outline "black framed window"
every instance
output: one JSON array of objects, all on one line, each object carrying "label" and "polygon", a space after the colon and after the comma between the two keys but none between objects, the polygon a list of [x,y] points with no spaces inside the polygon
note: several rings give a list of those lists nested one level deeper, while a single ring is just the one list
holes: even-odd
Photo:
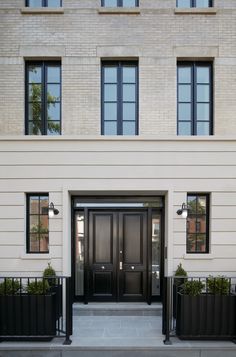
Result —
[{"label": "black framed window", "polygon": [[102,65],[102,135],[138,135],[138,66],[137,62],[125,62],[122,61],[118,62],[103,62]]},{"label": "black framed window", "polygon": [[106,7],[138,7],[139,5],[139,0],[101,0],[101,6]]},{"label": "black framed window", "polygon": [[61,131],[61,66],[60,62],[44,62],[28,62],[26,66],[26,125],[25,129],[27,135],[60,135]]},{"label": "black framed window", "polygon": [[48,214],[49,198],[47,193],[33,193],[31,194],[27,194],[27,253],[49,253],[49,227]]},{"label": "black framed window", "polygon": [[213,5],[213,1],[211,0],[176,0],[176,6],[179,8],[188,8],[192,7],[201,8],[205,8],[212,7]]},{"label": "black framed window", "polygon": [[62,7],[62,0],[26,0],[26,6],[29,7],[36,7],[34,8],[43,7]]},{"label": "black framed window", "polygon": [[212,67],[212,63],[198,62],[179,62],[177,76],[178,86],[177,90],[178,94],[177,127],[177,131],[178,135],[213,135],[213,88]]},{"label": "black framed window", "polygon": [[187,253],[209,253],[209,194],[201,194],[189,193],[187,196],[187,203],[189,208],[187,222]]}]

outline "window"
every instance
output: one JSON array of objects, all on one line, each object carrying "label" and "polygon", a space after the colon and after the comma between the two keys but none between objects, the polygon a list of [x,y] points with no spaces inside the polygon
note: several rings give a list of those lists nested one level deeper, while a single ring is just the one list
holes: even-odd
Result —
[{"label": "window", "polygon": [[176,6],[179,8],[188,8],[192,7],[201,8],[206,8],[211,7],[213,6],[212,1],[213,0],[177,0],[177,2]]},{"label": "window", "polygon": [[101,5],[104,7],[138,7],[139,5],[139,1],[137,0],[101,0]]},{"label": "window", "polygon": [[187,253],[209,253],[209,194],[188,194],[187,198],[187,202],[189,210],[187,221]]},{"label": "window", "polygon": [[26,6],[29,7],[36,7],[34,8],[43,7],[61,7],[62,5],[62,0],[26,0]]},{"label": "window", "polygon": [[27,253],[49,253],[49,240],[48,211],[49,201],[47,193],[36,193],[32,194],[28,194],[27,197]]},{"label": "window", "polygon": [[59,135],[61,132],[61,67],[59,62],[31,62],[26,64],[26,134],[31,135]]},{"label": "window", "polygon": [[138,135],[138,67],[137,63],[131,62],[104,62],[102,66],[102,135]]},{"label": "window", "polygon": [[213,129],[212,119],[213,115],[212,110],[213,103],[212,86],[212,67],[211,63],[197,62],[182,62],[178,64],[178,71],[177,75],[178,85],[178,111],[177,116],[178,120],[177,127],[178,135],[212,135]]}]

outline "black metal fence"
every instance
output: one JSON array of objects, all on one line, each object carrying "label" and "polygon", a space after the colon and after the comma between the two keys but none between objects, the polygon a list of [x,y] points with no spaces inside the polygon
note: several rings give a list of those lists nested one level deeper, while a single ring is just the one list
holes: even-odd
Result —
[{"label": "black metal fence", "polygon": [[162,331],[165,336],[164,344],[171,344],[171,338],[176,336],[182,339],[212,340],[216,339],[236,341],[236,277],[225,277],[221,276],[215,277],[210,276],[206,277],[195,277],[177,276],[175,277],[168,277],[164,278],[163,295],[163,312]]},{"label": "black metal fence", "polygon": [[72,308],[71,281],[71,277],[55,276],[51,277],[0,277],[0,341],[7,340],[49,340],[55,337],[61,337],[65,339],[63,344],[71,344],[70,336],[72,335]]}]

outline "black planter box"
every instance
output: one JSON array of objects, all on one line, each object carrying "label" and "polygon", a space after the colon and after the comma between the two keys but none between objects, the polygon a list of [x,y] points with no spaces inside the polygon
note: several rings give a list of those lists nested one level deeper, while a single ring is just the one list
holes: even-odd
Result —
[{"label": "black planter box", "polygon": [[221,339],[223,340],[228,339],[230,340],[236,337],[236,295],[213,295],[203,294],[196,296],[183,295],[178,292],[177,297],[176,335],[181,339]]},{"label": "black planter box", "polygon": [[45,336],[53,338],[56,334],[56,293],[45,295],[27,295],[29,294],[18,295],[0,296],[0,336],[29,336],[27,337]]}]

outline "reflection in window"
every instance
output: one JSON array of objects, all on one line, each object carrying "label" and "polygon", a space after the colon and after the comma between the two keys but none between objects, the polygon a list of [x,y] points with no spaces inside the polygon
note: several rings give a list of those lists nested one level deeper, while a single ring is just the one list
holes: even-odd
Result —
[{"label": "reflection in window", "polygon": [[76,263],[75,278],[75,294],[76,296],[80,296],[84,294],[84,213],[82,212],[78,212],[76,216],[75,223],[76,240],[75,251],[75,259]]},{"label": "reflection in window", "polygon": [[121,62],[112,62],[108,63],[104,62],[102,68],[102,135],[137,135],[138,129],[137,124],[138,90],[138,70],[137,63]]},{"label": "reflection in window", "polygon": [[187,253],[209,253],[209,196],[204,194],[188,194],[187,202],[189,210],[187,221]]},{"label": "reflection in window", "polygon": [[35,7],[33,8],[42,7],[61,7],[62,5],[62,0],[26,0],[26,6],[29,7]]},{"label": "reflection in window", "polygon": [[205,8],[212,7],[212,0],[177,0],[176,6],[179,8],[188,8],[192,7],[201,8]]},{"label": "reflection in window", "polygon": [[137,3],[140,1],[136,0],[102,0],[101,3],[102,6],[105,7],[136,7],[140,4]]},{"label": "reflection in window", "polygon": [[154,212],[152,215],[152,294],[153,296],[160,295],[160,256],[161,256],[160,252],[161,230],[160,226],[161,222],[161,218],[160,214]]},{"label": "reflection in window", "polygon": [[27,104],[26,113],[26,134],[33,135],[59,135],[61,131],[61,72],[60,63],[50,62],[29,62],[26,67],[26,100]]},{"label": "reflection in window", "polygon": [[49,253],[49,236],[48,215],[48,204],[49,206],[48,198],[48,194],[33,194],[27,196],[27,253]]},{"label": "reflection in window", "polygon": [[212,135],[212,67],[210,63],[196,62],[180,62],[178,65],[178,71],[177,75],[178,81],[178,111],[177,115],[178,121],[178,135]]}]

